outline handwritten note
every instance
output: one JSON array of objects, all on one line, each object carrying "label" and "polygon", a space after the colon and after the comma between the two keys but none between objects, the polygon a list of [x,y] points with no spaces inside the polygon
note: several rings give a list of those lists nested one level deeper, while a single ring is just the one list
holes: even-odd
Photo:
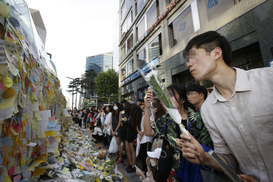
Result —
[{"label": "handwritten note", "polygon": [[64,167],[62,171],[60,172],[63,174],[67,174],[67,173],[69,170],[69,168]]}]

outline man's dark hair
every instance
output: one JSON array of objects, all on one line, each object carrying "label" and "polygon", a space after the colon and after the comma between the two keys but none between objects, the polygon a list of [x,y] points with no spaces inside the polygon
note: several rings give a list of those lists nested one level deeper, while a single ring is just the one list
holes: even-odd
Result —
[{"label": "man's dark hair", "polygon": [[194,46],[197,48],[201,48],[205,49],[206,52],[211,52],[214,48],[219,47],[220,47],[222,51],[223,59],[228,66],[230,65],[232,55],[231,52],[231,48],[230,44],[226,38],[227,37],[222,36],[218,33],[215,31],[209,31],[195,37],[190,40],[184,50],[184,57],[189,54],[190,49]]},{"label": "man's dark hair", "polygon": [[143,99],[139,99],[136,101],[143,102],[145,101]]},{"label": "man's dark hair", "polygon": [[123,100],[122,99],[121,104],[125,103],[129,103],[128,102],[127,100]]},{"label": "man's dark hair", "polygon": [[187,91],[195,91],[199,93],[199,94],[203,93],[204,95],[204,101],[207,97],[207,89],[203,86],[196,84],[191,84],[193,85],[189,85],[187,88]]}]

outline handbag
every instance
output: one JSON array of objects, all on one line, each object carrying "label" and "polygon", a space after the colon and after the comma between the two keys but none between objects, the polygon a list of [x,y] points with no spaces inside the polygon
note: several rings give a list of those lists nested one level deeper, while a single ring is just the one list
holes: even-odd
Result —
[{"label": "handbag", "polygon": [[111,142],[109,148],[109,153],[116,153],[118,151],[118,147],[117,143],[116,138],[114,135],[111,140]]},{"label": "handbag", "polygon": [[[236,182],[241,182],[241,180],[238,176],[235,171],[236,171],[235,166],[232,160],[228,157],[222,154],[215,154],[212,149],[208,153],[210,156],[219,166],[225,173],[214,171],[214,170],[202,167],[200,167],[201,177],[202,175],[203,182],[231,182],[229,181]],[[223,160],[217,155],[219,155],[224,158],[227,163],[227,164],[223,162]]]},{"label": "handbag", "polygon": [[160,137],[163,135],[159,135],[159,137],[154,139],[152,146],[151,152],[152,151],[153,151],[157,148],[162,148],[163,143],[163,139]]}]

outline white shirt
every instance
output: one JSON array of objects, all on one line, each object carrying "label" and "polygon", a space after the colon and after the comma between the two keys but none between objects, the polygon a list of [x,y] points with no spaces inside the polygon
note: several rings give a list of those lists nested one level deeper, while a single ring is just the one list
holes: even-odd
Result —
[{"label": "white shirt", "polygon": [[104,124],[109,125],[110,125],[111,117],[112,117],[112,113],[110,111],[106,116],[106,118]]},{"label": "white shirt", "polygon": [[214,90],[208,97],[202,106],[201,114],[206,127],[207,127],[213,140],[216,153],[227,154],[233,154],[238,161],[240,170],[244,173],[254,177],[258,180],[263,181],[273,181],[273,159],[272,155],[273,149],[273,68],[254,69],[252,70],[246,71],[236,68],[236,80],[234,92],[229,101],[220,95],[215,87]]},{"label": "white shirt", "polygon": [[95,127],[94,130],[93,135],[97,135],[102,136],[102,134],[103,136],[102,131],[100,127]]},{"label": "white shirt", "polygon": [[[144,133],[140,141],[140,145],[141,144],[149,142],[153,142],[150,140],[153,138],[150,136],[146,136]],[[142,116],[141,125],[141,131],[144,132],[144,115]],[[139,139],[139,135],[138,133],[138,137]]]}]

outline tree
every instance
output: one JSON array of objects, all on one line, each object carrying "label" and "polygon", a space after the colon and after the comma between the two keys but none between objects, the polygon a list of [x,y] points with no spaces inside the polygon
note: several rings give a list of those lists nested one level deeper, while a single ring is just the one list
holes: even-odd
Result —
[{"label": "tree", "polygon": [[83,79],[81,84],[82,88],[86,89],[84,90],[88,90],[92,91],[87,95],[87,98],[89,98],[91,93],[91,95],[94,95],[95,83],[95,78],[97,75],[93,69],[88,69],[90,70],[86,70],[84,75],[84,79]]},{"label": "tree", "polygon": [[118,73],[113,69],[108,69],[110,70],[100,72],[95,79],[95,89],[97,94],[100,98],[101,99],[108,102],[109,105],[111,101],[115,101],[117,100],[118,90]]}]

